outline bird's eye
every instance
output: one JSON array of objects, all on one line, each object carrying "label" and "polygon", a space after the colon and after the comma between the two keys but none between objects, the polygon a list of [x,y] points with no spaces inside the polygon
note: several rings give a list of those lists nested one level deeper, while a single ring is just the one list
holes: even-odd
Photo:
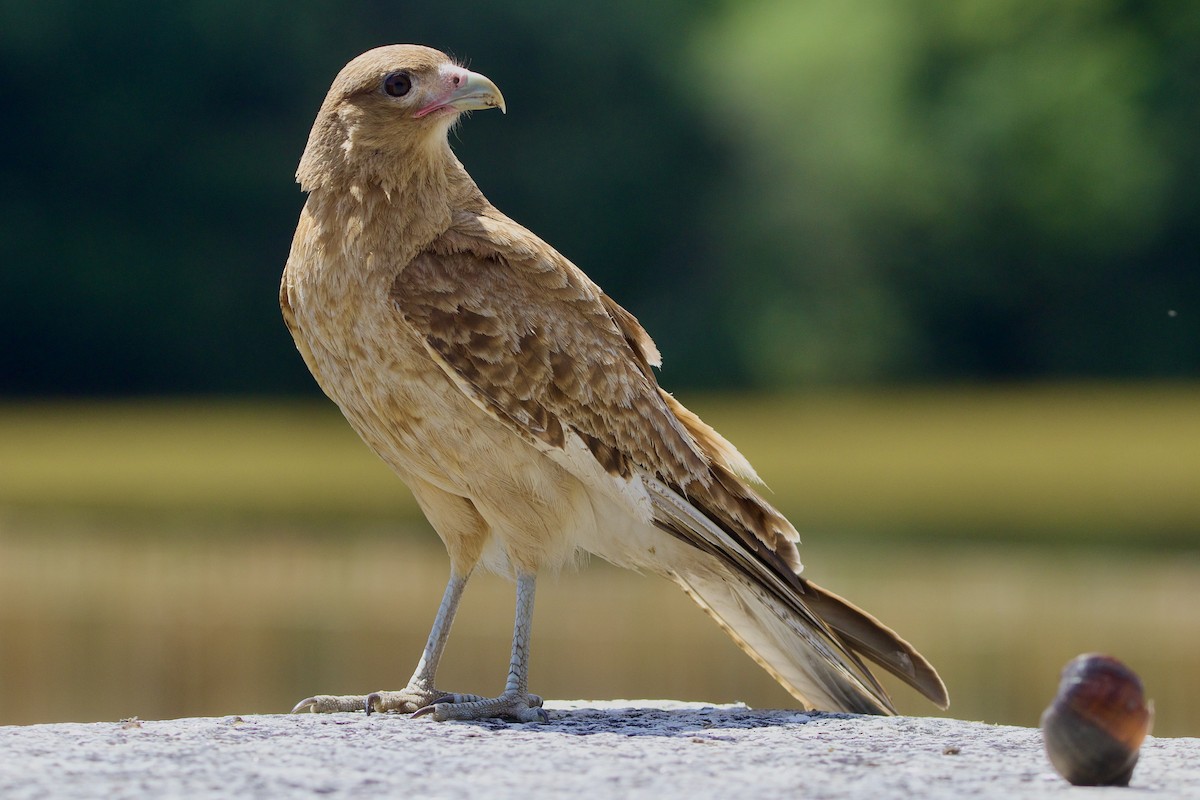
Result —
[{"label": "bird's eye", "polygon": [[386,94],[393,97],[401,97],[405,95],[410,91],[412,85],[411,76],[406,72],[400,71],[388,74],[383,81],[383,88]]}]

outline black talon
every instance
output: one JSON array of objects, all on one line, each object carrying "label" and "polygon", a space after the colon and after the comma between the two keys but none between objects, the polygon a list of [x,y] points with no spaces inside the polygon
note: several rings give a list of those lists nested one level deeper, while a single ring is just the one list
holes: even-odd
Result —
[{"label": "black talon", "polygon": [[433,713],[436,711],[435,704],[431,704],[419,709],[411,715],[411,718],[416,718],[428,715]]}]

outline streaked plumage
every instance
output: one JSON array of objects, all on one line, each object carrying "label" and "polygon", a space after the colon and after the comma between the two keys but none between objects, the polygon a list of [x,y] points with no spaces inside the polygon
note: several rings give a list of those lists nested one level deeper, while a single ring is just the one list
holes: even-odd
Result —
[{"label": "streaked plumage", "polygon": [[[735,448],[658,386],[653,370],[660,357],[648,333],[565,257],[489,204],[449,148],[446,132],[461,110],[504,104],[493,84],[428,48],[395,45],[364,53],[339,73],[319,113],[297,176],[308,193],[280,291],[284,316],[311,372],[369,446],[407,483],[448,549],[453,567],[451,585],[421,665],[406,690],[358,698],[309,698],[300,705],[321,711],[367,706],[413,710],[440,699],[431,681],[461,587],[477,563],[519,579],[522,602],[532,603],[533,575],[566,563],[580,548],[623,566],[659,573],[679,583],[748,653],[808,707],[890,714],[891,702],[857,655],[866,655],[944,707],[946,692],[934,670],[914,649],[870,616],[801,578],[796,529],[752,488],[758,476]],[[459,695],[437,705],[435,716],[535,716],[536,698],[507,705]],[[522,698],[528,622],[519,613],[510,686]],[[393,98],[383,86],[389,76],[412,89]]]}]

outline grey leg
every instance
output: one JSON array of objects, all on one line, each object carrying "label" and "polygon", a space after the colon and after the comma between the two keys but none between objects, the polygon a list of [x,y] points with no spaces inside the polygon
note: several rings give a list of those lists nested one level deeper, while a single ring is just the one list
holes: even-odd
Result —
[{"label": "grey leg", "polygon": [[464,697],[451,695],[440,697],[432,704],[418,710],[414,716],[430,715],[437,721],[478,719],[501,717],[527,722],[535,721],[548,722],[548,716],[542,708],[542,698],[528,693],[528,663],[536,580],[534,574],[524,574],[518,577],[513,642],[509,671],[503,694],[495,698]]},{"label": "grey leg", "polygon": [[449,637],[450,629],[470,573],[459,574],[453,568],[421,658],[406,688],[399,691],[382,691],[369,694],[343,696],[321,695],[305,698],[293,708],[292,713],[308,710],[319,713],[365,710],[368,714],[374,711],[399,711],[412,712],[445,697],[455,698],[451,702],[479,700],[477,695],[450,695],[435,688],[435,674],[442,654]]}]

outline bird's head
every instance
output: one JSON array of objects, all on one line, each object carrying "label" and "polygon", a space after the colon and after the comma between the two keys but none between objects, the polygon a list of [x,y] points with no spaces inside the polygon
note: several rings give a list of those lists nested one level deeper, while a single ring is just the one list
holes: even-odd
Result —
[{"label": "bird's head", "polygon": [[329,182],[333,175],[343,171],[377,170],[402,163],[405,156],[417,151],[445,149],[447,132],[463,112],[489,108],[505,109],[503,95],[489,78],[461,67],[440,51],[417,45],[391,45],[370,50],[349,62],[336,76],[315,121],[297,176],[306,191]]}]

